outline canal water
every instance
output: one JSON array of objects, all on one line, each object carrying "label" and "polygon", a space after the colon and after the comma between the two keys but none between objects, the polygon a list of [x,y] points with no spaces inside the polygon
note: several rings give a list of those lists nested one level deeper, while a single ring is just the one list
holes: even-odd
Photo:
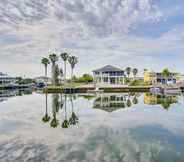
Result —
[{"label": "canal water", "polygon": [[108,93],[104,94],[77,94],[73,95],[55,94],[43,94],[38,92],[24,91],[0,91],[0,162],[54,162],[88,162],[92,161],[97,162],[184,162],[184,99],[183,95],[155,95],[147,93],[118,93],[112,94]]}]

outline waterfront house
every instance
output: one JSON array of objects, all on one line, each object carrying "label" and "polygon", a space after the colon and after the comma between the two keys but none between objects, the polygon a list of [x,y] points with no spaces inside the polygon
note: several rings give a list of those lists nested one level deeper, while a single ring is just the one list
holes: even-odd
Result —
[{"label": "waterfront house", "polygon": [[125,76],[124,70],[121,69],[110,65],[106,65],[108,66],[105,66],[101,68],[94,70],[93,73],[94,80],[96,83],[100,83],[115,84],[124,84],[124,80]]},{"label": "waterfront house", "polygon": [[147,84],[151,84],[149,85],[156,84],[175,84],[177,82],[178,78],[178,73],[170,72],[170,73],[167,79],[163,77],[162,73],[160,72],[149,71],[145,71],[144,74],[144,82]]},{"label": "waterfront house", "polygon": [[44,76],[40,76],[35,78],[34,79],[36,83],[44,83],[51,84],[51,78]]},{"label": "waterfront house", "polygon": [[0,72],[0,85],[5,85],[14,84],[16,82],[16,78],[8,75],[9,74],[7,74]]}]

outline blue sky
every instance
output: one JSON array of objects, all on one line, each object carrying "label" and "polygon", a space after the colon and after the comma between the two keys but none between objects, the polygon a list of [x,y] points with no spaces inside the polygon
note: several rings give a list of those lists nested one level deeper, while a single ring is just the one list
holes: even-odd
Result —
[{"label": "blue sky", "polygon": [[[184,65],[182,60],[184,47],[184,0],[104,0],[23,0],[0,0],[0,70],[11,74],[18,75],[35,76],[42,75],[44,70],[40,62],[41,58],[51,52],[61,53],[60,52],[66,51],[79,57],[79,63],[76,68],[76,74],[89,73],[94,69],[107,64],[115,65],[124,68],[128,66],[134,67],[138,67],[141,71],[145,68],[156,70],[160,70],[167,67],[174,71],[179,71],[184,73]],[[58,63],[63,66],[61,61]]]}]

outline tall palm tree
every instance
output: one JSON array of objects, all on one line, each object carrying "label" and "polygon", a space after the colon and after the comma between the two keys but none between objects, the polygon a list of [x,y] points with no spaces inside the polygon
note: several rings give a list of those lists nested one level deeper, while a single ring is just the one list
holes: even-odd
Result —
[{"label": "tall palm tree", "polygon": [[45,102],[46,111],[44,117],[42,119],[43,122],[45,123],[49,121],[50,120],[50,116],[48,114],[48,106],[47,97],[47,93],[45,94],[46,100],[45,99],[46,103]]},{"label": "tall palm tree", "polygon": [[125,70],[128,76],[128,78],[129,78],[131,71],[131,67],[127,67]]},{"label": "tall palm tree", "polygon": [[135,67],[132,71],[134,78],[134,80],[138,72],[138,69],[136,68]]},{"label": "tall palm tree", "polygon": [[69,62],[71,67],[71,80],[72,82],[73,75],[73,71],[75,67],[75,66],[78,62],[78,58],[74,56],[70,56],[68,59]]},{"label": "tall palm tree", "polygon": [[55,85],[56,84],[55,73],[55,67],[56,63],[58,60],[58,56],[54,53],[52,54],[51,55],[50,53],[49,58],[52,64],[52,84]]},{"label": "tall palm tree", "polygon": [[44,57],[43,57],[41,61],[42,65],[43,64],[45,68],[45,77],[47,77],[47,68],[50,63],[49,59]]},{"label": "tall palm tree", "polygon": [[69,55],[65,52],[66,53],[61,53],[60,55],[64,62],[64,80],[66,84],[66,64],[69,57]]}]

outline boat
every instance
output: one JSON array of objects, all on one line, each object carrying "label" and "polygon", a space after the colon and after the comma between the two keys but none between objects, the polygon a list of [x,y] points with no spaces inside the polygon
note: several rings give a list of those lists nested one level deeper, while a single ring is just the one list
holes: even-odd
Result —
[{"label": "boat", "polygon": [[168,88],[164,88],[164,94],[181,94],[182,92],[180,88],[176,87],[166,87]]},{"label": "boat", "polygon": [[104,91],[105,90],[101,90],[97,87],[93,90],[88,90],[87,93],[103,93]]},{"label": "boat", "polygon": [[151,89],[150,87],[150,92],[156,94],[154,93],[158,94],[156,93],[162,93],[163,91],[163,89],[159,87],[152,87]]}]

